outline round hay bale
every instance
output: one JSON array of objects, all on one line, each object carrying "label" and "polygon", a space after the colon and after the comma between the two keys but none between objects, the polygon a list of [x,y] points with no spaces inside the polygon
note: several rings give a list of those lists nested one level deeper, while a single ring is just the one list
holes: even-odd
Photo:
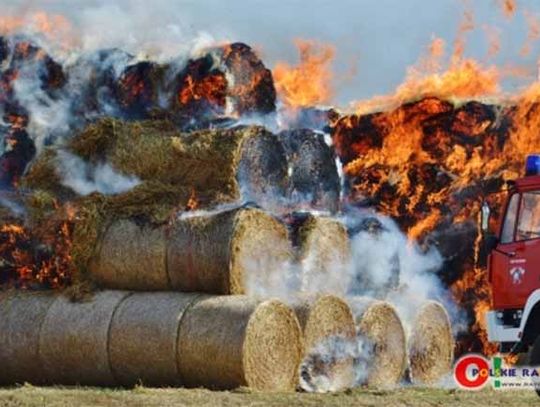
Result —
[{"label": "round hay bale", "polygon": [[180,326],[178,344],[178,358],[179,368],[183,383],[190,387],[202,386],[219,389],[229,389],[241,386],[248,386],[256,390],[275,391],[293,391],[297,382],[297,373],[302,350],[302,338],[298,322],[292,310],[280,302],[275,300],[260,302],[252,298],[241,296],[221,296],[201,299],[186,311]]},{"label": "round hay bale", "polygon": [[295,254],[295,262],[300,266],[299,291],[303,292],[332,293],[345,293],[347,286],[347,280],[346,276],[351,258],[351,249],[346,227],[339,220],[325,216],[319,216],[306,212],[295,212],[287,217],[291,239]]},{"label": "round hay bale", "polygon": [[339,202],[341,187],[341,183],[337,168],[335,155],[332,148],[326,144],[323,135],[308,129],[297,129],[281,132],[279,137],[284,146],[291,172],[291,179],[289,191],[289,195],[294,203],[300,207],[307,205],[312,208],[336,213],[339,209]]},{"label": "round hay bale", "polygon": [[117,381],[124,386],[132,386],[140,382],[150,386],[177,386],[181,384],[176,357],[179,324],[187,308],[198,298],[200,294],[162,293],[134,293],[122,302],[114,314],[109,335],[109,351],[111,368]]},{"label": "round hay bale", "polygon": [[226,77],[228,84],[228,101],[232,104],[231,108],[236,115],[240,116],[252,114],[268,114],[275,111],[276,93],[271,71],[267,69],[255,51],[245,43],[236,43],[228,44],[222,47],[221,62],[226,68]]},{"label": "round hay bale", "polygon": [[[110,119],[104,119],[88,127],[70,142],[70,148],[77,154],[87,160],[94,161],[105,160],[117,170],[125,174],[135,175],[144,181],[157,180],[161,182],[194,189],[197,195],[210,191],[216,192],[212,196],[218,195],[221,202],[233,202],[241,199],[255,201],[262,205],[277,204],[276,198],[284,197],[288,183],[287,165],[285,153],[281,144],[276,136],[260,126],[247,126],[230,129],[212,129],[183,134],[177,131],[172,123],[165,121],[126,122]],[[215,203],[199,200],[198,204],[201,209]]]},{"label": "round hay bale", "polygon": [[110,386],[117,384],[113,376],[109,363],[108,338],[112,317],[121,302],[130,293],[115,291],[103,291],[95,294],[91,301],[80,303],[73,303],[64,297],[57,297],[48,312],[42,326],[39,348],[45,374],[48,382],[52,384]]},{"label": "round hay bale", "polygon": [[431,385],[437,383],[440,379],[451,371],[454,353],[454,341],[449,316],[443,305],[435,301],[427,301],[420,309],[413,324],[411,335],[409,341],[408,351],[409,355],[409,365],[411,381],[416,384]]},{"label": "round hay bale", "polygon": [[165,226],[155,226],[148,224],[143,224],[130,219],[120,219],[112,222],[105,231],[96,251],[96,255],[90,261],[89,270],[94,281],[100,286],[112,289],[139,290],[165,290],[170,289],[170,285],[167,270],[166,260],[167,246]]},{"label": "round hay bale", "polygon": [[359,354],[355,362],[358,382],[369,386],[384,387],[392,386],[400,382],[403,377],[407,361],[405,332],[401,321],[396,311],[389,303],[364,297],[353,297],[348,300],[355,318],[357,329],[357,335],[359,343]]},{"label": "round hay bale", "polygon": [[304,335],[305,350],[299,372],[299,386],[304,390],[312,392],[319,392],[336,391],[354,386],[354,379],[353,360],[355,344],[355,327],[352,313],[348,305],[341,298],[331,295],[327,295],[311,299],[300,300],[293,306]]},{"label": "round hay bale", "polygon": [[44,374],[39,357],[39,342],[40,330],[48,310],[55,300],[54,296],[49,293],[35,292],[20,292],[10,291],[0,293],[0,384],[6,384],[25,383],[42,384],[44,380]]},{"label": "round hay bale", "polygon": [[216,294],[238,294],[251,293],[258,287],[269,287],[275,279],[279,281],[292,256],[286,227],[277,219],[256,208],[243,207],[199,216],[187,216],[179,219],[172,224],[168,232],[169,238],[167,253],[167,266],[172,288],[183,292],[198,291]]}]

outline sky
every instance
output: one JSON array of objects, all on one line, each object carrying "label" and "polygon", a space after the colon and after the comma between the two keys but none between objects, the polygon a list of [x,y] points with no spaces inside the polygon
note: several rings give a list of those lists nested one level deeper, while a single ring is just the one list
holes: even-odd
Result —
[{"label": "sky", "polygon": [[[118,46],[133,52],[142,47],[146,51],[154,49],[159,42],[167,43],[169,56],[175,53],[184,53],[194,45],[226,40],[246,42],[260,51],[267,66],[272,67],[278,61],[297,62],[297,53],[293,42],[295,38],[308,39],[331,44],[337,49],[333,66],[335,73],[335,103],[342,104],[390,93],[404,80],[408,67],[416,63],[424,53],[434,36],[444,39],[449,50],[455,38],[465,10],[470,8],[474,17],[475,29],[467,34],[465,55],[473,57],[488,65],[493,64],[502,67],[525,67],[529,71],[520,79],[508,78],[504,81],[505,90],[512,91],[537,78],[537,61],[540,54],[540,41],[531,42],[531,52],[526,57],[519,54],[528,34],[527,15],[540,15],[540,0],[516,0],[517,10],[512,19],[505,17],[499,4],[501,0],[245,0],[42,0],[31,1],[2,0],[4,13],[19,15],[39,10],[65,15],[82,36],[84,47]],[[487,32],[496,33],[500,38],[500,51],[495,57],[488,57],[489,40]]]}]

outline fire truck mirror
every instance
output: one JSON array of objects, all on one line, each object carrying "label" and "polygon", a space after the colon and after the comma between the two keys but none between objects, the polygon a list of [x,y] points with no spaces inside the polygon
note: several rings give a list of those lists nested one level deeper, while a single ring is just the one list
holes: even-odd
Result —
[{"label": "fire truck mirror", "polygon": [[482,205],[481,212],[481,229],[484,234],[487,234],[489,231],[489,222],[490,218],[491,210],[487,202],[485,200]]}]

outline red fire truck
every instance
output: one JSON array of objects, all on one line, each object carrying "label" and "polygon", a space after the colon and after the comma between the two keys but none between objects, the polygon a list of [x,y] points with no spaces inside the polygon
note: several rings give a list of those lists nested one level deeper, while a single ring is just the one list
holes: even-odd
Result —
[{"label": "red fire truck", "polygon": [[540,155],[527,156],[526,169],[526,176],[509,183],[509,193],[498,235],[494,235],[489,232],[489,207],[485,202],[482,208],[482,226],[485,248],[488,252],[488,275],[492,290],[492,308],[487,314],[488,339],[492,342],[499,343],[502,352],[520,353],[530,350],[529,364],[536,366],[540,365]]}]

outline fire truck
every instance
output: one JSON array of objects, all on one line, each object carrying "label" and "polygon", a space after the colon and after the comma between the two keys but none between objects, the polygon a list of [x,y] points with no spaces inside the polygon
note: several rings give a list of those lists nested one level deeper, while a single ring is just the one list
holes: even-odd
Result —
[{"label": "fire truck", "polygon": [[540,155],[530,155],[526,161],[526,176],[508,183],[508,194],[498,234],[492,234],[489,230],[490,208],[485,202],[482,206],[481,227],[483,233],[484,249],[488,254],[488,277],[492,290],[492,306],[486,315],[489,341],[500,344],[500,352],[520,353],[529,351],[529,365],[540,366]]}]

